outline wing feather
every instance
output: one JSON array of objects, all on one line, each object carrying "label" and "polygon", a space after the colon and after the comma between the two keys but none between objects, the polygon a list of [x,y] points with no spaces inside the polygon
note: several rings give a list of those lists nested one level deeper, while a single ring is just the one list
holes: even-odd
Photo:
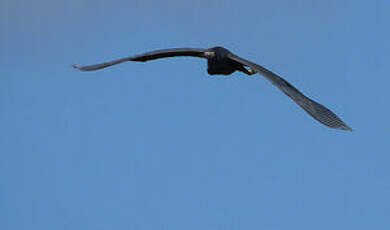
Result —
[{"label": "wing feather", "polygon": [[181,56],[204,57],[205,57],[205,53],[208,49],[194,48],[174,48],[170,49],[164,49],[148,52],[138,55],[127,57],[93,65],[81,66],[74,64],[71,66],[82,71],[91,71],[101,69],[128,61],[138,61],[145,62],[151,60],[162,58]]},{"label": "wing feather", "polygon": [[262,74],[263,76],[267,78],[270,82],[281,90],[301,107],[309,114],[315,119],[323,124],[332,128],[340,129],[345,130],[352,131],[352,129],[345,123],[335,114],[330,110],[324,106],[311,99],[307,97],[287,81],[276,74],[261,66],[257,64],[251,62],[238,56],[233,54],[229,54],[229,58],[253,69],[258,73]]}]

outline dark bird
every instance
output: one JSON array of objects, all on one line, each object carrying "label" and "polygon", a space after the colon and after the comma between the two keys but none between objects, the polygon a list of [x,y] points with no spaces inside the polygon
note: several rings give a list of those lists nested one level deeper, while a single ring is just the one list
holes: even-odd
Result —
[{"label": "dark bird", "polygon": [[330,110],[324,106],[307,97],[288,82],[276,74],[261,66],[240,57],[234,54],[228,50],[222,47],[214,47],[209,49],[193,48],[178,48],[157,50],[138,55],[115,60],[99,64],[84,66],[73,65],[73,67],[82,71],[90,71],[104,68],[124,62],[129,61],[135,61],[144,62],[155,59],[180,56],[189,56],[205,58],[207,59],[207,72],[211,75],[229,75],[236,71],[240,71],[248,75],[259,73],[266,77],[270,82],[281,90],[315,119],[327,126],[332,128],[352,131],[352,129]]}]

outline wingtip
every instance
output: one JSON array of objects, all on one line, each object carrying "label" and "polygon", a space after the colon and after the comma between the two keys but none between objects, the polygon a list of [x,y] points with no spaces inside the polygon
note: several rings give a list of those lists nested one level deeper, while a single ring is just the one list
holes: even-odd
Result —
[{"label": "wingtip", "polygon": [[340,129],[343,130],[352,132],[354,130],[352,128],[345,124],[346,125],[341,126]]},{"label": "wingtip", "polygon": [[83,67],[76,64],[72,64],[72,67],[75,69],[77,69],[81,71],[86,71],[88,70]]},{"label": "wingtip", "polygon": [[80,69],[80,66],[76,64],[72,64],[72,67],[76,69]]}]

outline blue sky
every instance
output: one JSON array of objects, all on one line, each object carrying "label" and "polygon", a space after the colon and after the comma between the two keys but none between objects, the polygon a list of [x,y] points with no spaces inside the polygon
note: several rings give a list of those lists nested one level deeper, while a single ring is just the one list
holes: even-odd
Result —
[{"label": "blue sky", "polygon": [[[21,229],[133,229],[137,230],[158,229],[181,230],[204,229],[319,229],[390,229],[390,196],[389,99],[390,19],[388,1],[286,1],[222,1],[218,0],[192,1],[112,1],[90,0],[48,1],[2,0],[0,4],[0,153],[0,229],[8,230]],[[281,75],[303,92],[336,112],[355,131],[349,132],[330,129],[318,123],[261,76],[248,77],[238,72],[226,78],[207,75],[205,60],[190,58],[168,59],[145,63],[127,63],[95,72],[80,72],[71,68],[72,63],[91,64],[157,49],[175,47],[210,47],[220,45]]]}]

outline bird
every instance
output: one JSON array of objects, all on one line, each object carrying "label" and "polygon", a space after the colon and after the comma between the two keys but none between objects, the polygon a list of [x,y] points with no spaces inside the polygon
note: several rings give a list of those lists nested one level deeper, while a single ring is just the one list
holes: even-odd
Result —
[{"label": "bird", "polygon": [[182,56],[187,56],[203,58],[207,59],[207,72],[211,75],[229,75],[236,71],[242,72],[248,75],[252,75],[257,73],[262,75],[290,98],[316,120],[328,127],[348,131],[352,131],[352,128],[344,122],[334,113],[323,105],[306,96],[291,84],[280,76],[260,65],[236,55],[228,49],[220,46],[209,48],[180,48],[160,49],[133,56],[131,56],[102,63],[93,65],[81,66],[74,64],[72,66],[77,69],[83,71],[91,71],[106,68],[121,63],[129,61],[144,62],[157,59],[164,58]]}]

